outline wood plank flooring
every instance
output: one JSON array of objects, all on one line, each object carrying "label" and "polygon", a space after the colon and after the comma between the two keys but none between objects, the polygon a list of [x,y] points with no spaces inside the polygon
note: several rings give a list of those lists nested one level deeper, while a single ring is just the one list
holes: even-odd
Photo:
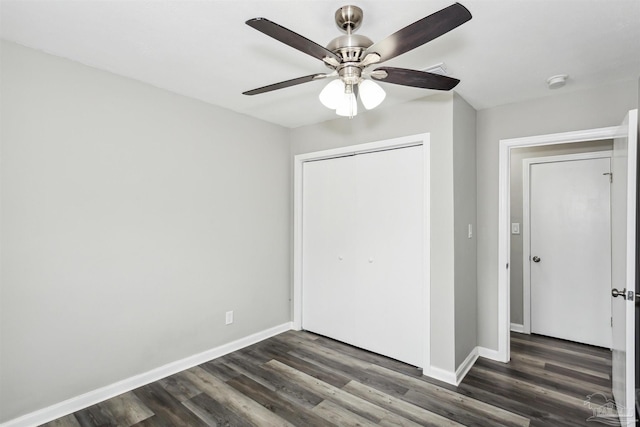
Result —
[{"label": "wood plank flooring", "polygon": [[307,332],[290,331],[61,418],[44,425],[53,427],[134,426],[146,427],[185,426],[329,426],[572,426],[599,425],[586,420],[594,413],[584,402],[590,394],[599,393],[611,399],[611,355],[609,350],[538,336],[512,334],[512,360],[508,365],[480,358],[458,387],[424,377],[417,368]]}]

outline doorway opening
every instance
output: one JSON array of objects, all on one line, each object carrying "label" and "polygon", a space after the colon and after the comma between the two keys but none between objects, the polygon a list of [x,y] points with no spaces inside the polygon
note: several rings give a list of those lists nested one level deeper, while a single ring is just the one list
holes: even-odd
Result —
[{"label": "doorway opening", "polygon": [[510,360],[510,279],[509,275],[510,251],[510,188],[509,177],[511,151],[516,148],[614,139],[611,161],[613,180],[611,184],[611,282],[612,371],[611,375],[614,403],[622,425],[631,425],[635,417],[636,397],[635,382],[635,346],[636,256],[638,243],[636,239],[637,201],[637,170],[638,110],[630,110],[619,126],[581,131],[504,140],[500,140],[499,155],[499,226],[498,323],[498,358],[505,363]]},{"label": "doorway opening", "polygon": [[510,301],[511,331],[526,334],[533,333],[611,349],[611,305],[610,294],[611,264],[610,183],[612,139],[537,147],[515,148],[511,152],[510,189],[511,237],[510,264]]},{"label": "doorway opening", "polygon": [[498,298],[498,360],[507,363],[510,359],[511,299],[510,279],[511,247],[511,196],[510,192],[511,160],[512,151],[516,149],[540,147],[548,147],[566,145],[577,147],[579,143],[613,140],[618,132],[618,127],[609,127],[588,130],[501,140],[499,150],[499,238],[498,247],[499,251]]}]

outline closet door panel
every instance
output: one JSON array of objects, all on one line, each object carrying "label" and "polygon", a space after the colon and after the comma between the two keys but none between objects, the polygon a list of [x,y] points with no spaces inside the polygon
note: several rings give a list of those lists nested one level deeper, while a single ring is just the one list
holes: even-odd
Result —
[{"label": "closet door panel", "polygon": [[423,357],[426,297],[423,293],[423,209],[424,191],[422,145],[356,156],[357,231],[355,239],[357,243],[356,254],[357,299],[356,308],[359,345],[367,349],[418,366],[422,366]]},{"label": "closet door panel", "polygon": [[354,157],[343,157],[322,161],[308,162],[303,165],[303,256],[302,325],[304,329],[357,345],[354,308],[358,301],[355,284],[355,241],[353,233],[355,222],[355,202]]}]

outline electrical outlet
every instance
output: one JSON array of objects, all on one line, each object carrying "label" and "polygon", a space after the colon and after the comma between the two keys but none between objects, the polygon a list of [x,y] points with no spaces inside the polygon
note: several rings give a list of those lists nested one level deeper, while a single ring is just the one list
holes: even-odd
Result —
[{"label": "electrical outlet", "polygon": [[227,311],[226,314],[225,320],[225,324],[228,325],[233,323],[233,311]]}]

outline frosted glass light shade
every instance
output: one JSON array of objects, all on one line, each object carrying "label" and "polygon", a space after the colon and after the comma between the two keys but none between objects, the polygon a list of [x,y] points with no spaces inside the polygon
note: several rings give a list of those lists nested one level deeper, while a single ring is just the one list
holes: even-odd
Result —
[{"label": "frosted glass light shade", "polygon": [[336,114],[340,116],[353,117],[357,115],[357,102],[355,94],[352,92],[350,93],[344,93],[342,100],[338,106],[336,110]]},{"label": "frosted glass light shade", "polygon": [[320,92],[319,97],[320,102],[326,107],[330,109],[337,109],[344,97],[345,93],[345,85],[341,79],[335,79],[325,86],[324,89]]},{"label": "frosted glass light shade", "polygon": [[372,109],[380,105],[385,98],[386,94],[382,87],[378,84],[370,80],[363,80],[359,85],[359,95],[364,107],[368,110]]}]

